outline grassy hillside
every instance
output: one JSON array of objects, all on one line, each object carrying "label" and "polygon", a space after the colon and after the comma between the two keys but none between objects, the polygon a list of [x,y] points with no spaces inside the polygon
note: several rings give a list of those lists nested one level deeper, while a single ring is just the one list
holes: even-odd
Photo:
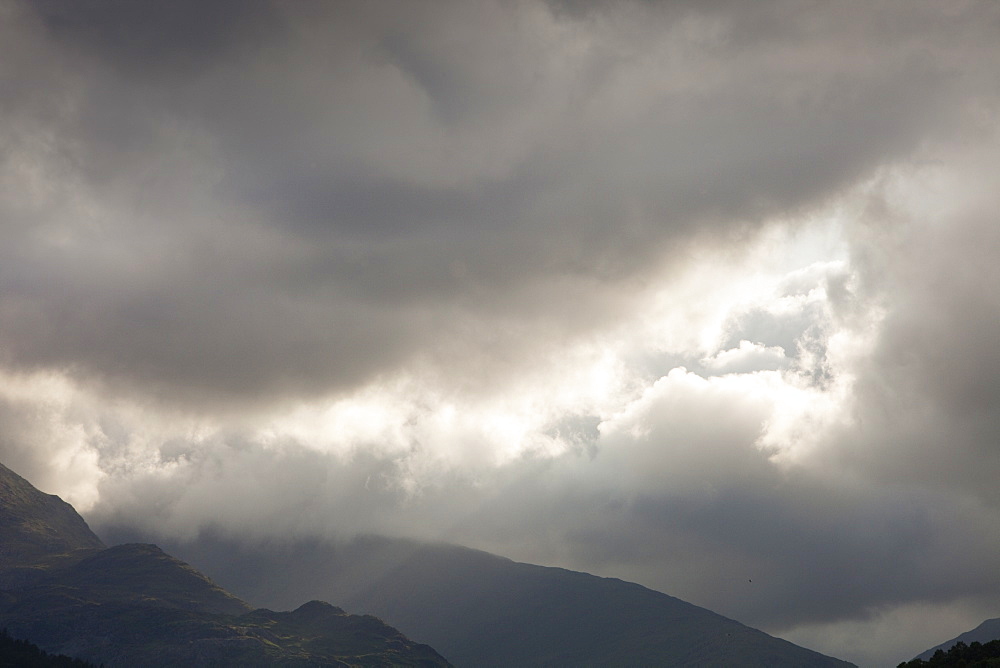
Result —
[{"label": "grassy hillside", "polygon": [[25,480],[0,463],[0,568],[0,589],[16,586],[40,577],[51,567],[71,562],[106,547],[73,508],[56,496],[42,493]]}]

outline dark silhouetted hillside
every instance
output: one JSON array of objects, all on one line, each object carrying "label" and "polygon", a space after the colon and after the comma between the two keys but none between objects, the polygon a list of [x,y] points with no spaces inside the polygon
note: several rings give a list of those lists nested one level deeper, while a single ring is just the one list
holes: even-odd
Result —
[{"label": "dark silhouetted hillside", "polygon": [[429,646],[417,644],[375,617],[351,615],[331,605],[313,600],[291,612],[255,610],[185,563],[148,544],[125,544],[107,549],[70,506],[53,496],[43,494],[8,469],[0,467],[0,577],[4,577],[0,598],[0,628],[8,628],[12,637],[29,640],[51,654],[62,654],[113,667],[195,666],[232,667],[267,666],[311,667],[320,666],[448,666],[448,662]]},{"label": "dark silhouetted hillside", "polygon": [[337,601],[355,611],[373,613],[412,637],[431,644],[458,666],[624,666],[628,665],[804,667],[847,666],[851,664],[813,652],[675,598],[632,583],[561,569],[525,564],[467,548],[367,537],[344,544],[313,542],[246,546],[206,535],[197,543],[172,547],[220,578],[226,586],[258,604],[282,607],[308,593]]},{"label": "dark silhouetted hillside", "polygon": [[974,643],[984,644],[1000,638],[1000,618],[993,618],[985,621],[974,629],[933,647],[919,654],[915,659],[930,660],[937,651],[947,651],[958,643],[970,646]]},{"label": "dark silhouetted hillside", "polygon": [[947,650],[936,649],[928,659],[917,658],[907,662],[900,663],[897,668],[1000,668],[1000,640],[993,640],[984,644],[976,641],[969,644],[959,641]]}]

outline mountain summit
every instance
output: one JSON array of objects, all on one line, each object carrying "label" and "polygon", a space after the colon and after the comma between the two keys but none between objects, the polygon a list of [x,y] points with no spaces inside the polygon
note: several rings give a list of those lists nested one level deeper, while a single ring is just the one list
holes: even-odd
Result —
[{"label": "mountain summit", "polygon": [[150,544],[122,544],[107,549],[73,508],[57,497],[44,494],[0,464],[0,625],[14,637],[29,640],[47,651],[77,657],[109,667],[142,666],[417,666],[431,668],[450,664],[429,646],[415,643],[375,617],[351,615],[327,603],[312,601],[291,612],[256,611],[190,566]]}]

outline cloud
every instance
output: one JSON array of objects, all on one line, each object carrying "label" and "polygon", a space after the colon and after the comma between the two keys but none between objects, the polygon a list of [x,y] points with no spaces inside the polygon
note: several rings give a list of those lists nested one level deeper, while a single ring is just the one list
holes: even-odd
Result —
[{"label": "cloud", "polygon": [[779,369],[788,364],[783,348],[779,346],[767,347],[759,343],[752,343],[744,339],[740,341],[739,347],[721,351],[717,353],[712,357],[702,360],[703,365],[717,373],[746,373],[758,370],[774,370]]},{"label": "cloud", "polygon": [[[179,4],[151,16],[96,3],[12,5],[9,46],[27,67],[5,67],[3,86],[14,92],[4,138],[19,151],[4,167],[14,193],[37,191],[30,212],[9,212],[20,224],[5,234],[6,320],[3,345],[12,363],[29,368],[68,368],[113,392],[145,393],[170,402],[237,404],[350,389],[421,355],[448,366],[529,357],[552,328],[572,334],[621,315],[621,294],[656,265],[683,266],[684,251],[694,243],[739,244],[768,218],[822,200],[886,160],[907,156],[929,132],[943,132],[955,117],[956,58],[940,43],[956,30],[967,31],[967,53],[983,50],[974,14],[937,27],[923,9],[912,10],[913,37],[886,46],[867,34],[870,22],[826,10],[809,19],[792,13],[769,25],[780,4],[756,12],[663,10],[636,5],[573,16],[530,3],[389,10],[379,5],[275,7],[257,3],[222,3],[208,15]],[[28,207],[26,197],[11,197],[7,206]],[[478,360],[452,357],[458,348]],[[28,95],[27,81],[45,82]]]},{"label": "cloud", "polygon": [[105,436],[89,402],[61,377],[44,374],[25,376],[3,374],[0,386],[0,453],[4,464],[46,491],[58,490],[58,494],[81,510],[87,510],[98,501],[98,486],[106,474],[101,465],[99,452],[107,444]]},{"label": "cloud", "polygon": [[[976,627],[996,612],[994,607],[971,605],[938,605],[912,604],[877,612],[871,616],[833,624],[807,625],[785,636],[790,641],[824,652],[831,652],[836,647],[838,657],[862,665],[891,666],[911,659],[918,653]],[[878,647],[874,653],[865,647]]]},{"label": "cloud", "polygon": [[863,619],[891,625],[996,605],[997,354],[996,122],[997,6],[876,3],[859,10],[792,3],[336,3],[173,3],[141,12],[96,1],[3,4],[0,39],[0,452],[6,464],[79,505],[98,528],[125,524],[188,539],[209,526],[257,538],[378,532],[454,540],[521,558],[635,579],[769,630],[812,638],[832,652]]}]

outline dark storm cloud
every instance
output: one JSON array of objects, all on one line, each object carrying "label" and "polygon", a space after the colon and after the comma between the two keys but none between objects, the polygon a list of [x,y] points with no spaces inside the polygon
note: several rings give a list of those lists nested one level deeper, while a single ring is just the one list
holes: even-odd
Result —
[{"label": "dark storm cloud", "polygon": [[[6,51],[44,56],[4,70],[6,143],[21,154],[5,166],[11,184],[37,179],[45,194],[26,212],[5,198],[7,265],[4,309],[26,324],[5,331],[3,343],[9,363],[26,367],[55,366],[135,390],[159,385],[165,396],[248,398],[350,387],[422,350],[447,361],[450,332],[489,322],[498,308],[528,333],[543,320],[574,329],[564,309],[530,296],[553,278],[605,284],[609,290],[696,239],[741,239],[767,217],[809,204],[915,147],[929,132],[948,133],[967,62],[943,47],[960,34],[973,57],[989,35],[978,6],[944,17],[926,8],[878,7],[875,21],[833,6],[804,13],[780,4],[748,8],[628,5],[568,15],[531,4],[446,5],[190,3],[51,3],[11,5]],[[583,301],[573,310],[597,322],[615,315],[606,301]],[[73,246],[53,245],[46,230],[73,238]],[[535,336],[506,344],[513,356]]]},{"label": "dark storm cloud", "polygon": [[40,0],[32,4],[45,27],[57,41],[79,48],[84,53],[95,54],[111,67],[121,68],[139,78],[169,70],[196,68],[247,41],[256,46],[279,27],[278,18],[267,2],[227,0],[205,3],[187,0],[165,3],[142,2],[134,3],[111,0],[83,0],[69,3],[58,0]]}]

